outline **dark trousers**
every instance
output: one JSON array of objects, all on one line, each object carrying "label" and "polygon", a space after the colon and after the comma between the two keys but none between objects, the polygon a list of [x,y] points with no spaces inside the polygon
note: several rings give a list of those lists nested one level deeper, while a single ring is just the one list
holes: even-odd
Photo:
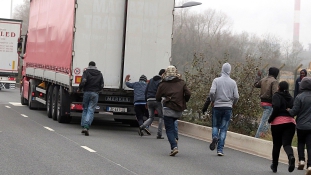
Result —
[{"label": "dark trousers", "polygon": [[276,167],[278,164],[278,163],[280,152],[282,145],[289,159],[292,155],[293,157],[293,150],[291,145],[293,137],[295,133],[295,124],[293,123],[284,123],[286,124],[275,125],[271,125],[271,129],[273,140],[272,158],[272,162]]},{"label": "dark trousers", "polygon": [[136,115],[137,120],[140,127],[144,122],[144,116],[148,118],[149,114],[148,115],[148,110],[147,110],[145,105],[143,104],[138,104],[140,105],[135,105],[134,107]]},{"label": "dark trousers", "polygon": [[305,153],[304,155],[305,149],[305,145],[306,145],[308,157],[307,163],[307,167],[310,167],[311,165],[311,130],[303,130],[297,129],[297,135],[298,143],[297,147],[299,159],[299,161],[301,160],[305,161]]}]

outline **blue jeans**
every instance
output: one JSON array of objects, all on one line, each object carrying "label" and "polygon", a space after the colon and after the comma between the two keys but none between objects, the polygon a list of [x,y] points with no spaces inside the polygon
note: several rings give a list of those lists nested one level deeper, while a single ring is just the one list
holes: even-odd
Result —
[{"label": "blue jeans", "polygon": [[269,127],[267,122],[269,118],[272,113],[273,109],[272,106],[262,106],[263,110],[264,108],[260,124],[259,125],[258,129],[256,133],[255,137],[258,138],[260,137],[262,133],[264,133],[268,130],[268,126]]},{"label": "blue jeans", "polygon": [[176,128],[175,121],[178,119],[176,118],[165,116],[164,116],[164,123],[166,131],[167,136],[171,146],[171,150],[173,150],[173,148],[177,147],[176,137],[177,138],[179,137],[176,135],[178,131],[176,131]]},{"label": "blue jeans", "polygon": [[175,136],[176,140],[180,139],[178,137],[178,120],[175,120],[174,124],[175,126]]},{"label": "blue jeans", "polygon": [[215,138],[219,140],[218,142],[217,151],[218,152],[223,152],[223,148],[225,143],[226,135],[228,128],[230,120],[232,113],[232,109],[221,109],[215,108],[213,109],[212,124],[212,136],[213,140]]},{"label": "blue jeans", "polygon": [[94,92],[84,92],[83,99],[83,109],[81,121],[81,126],[84,128],[89,129],[91,125],[94,118],[94,114],[95,108],[97,104],[98,100],[98,93]]}]

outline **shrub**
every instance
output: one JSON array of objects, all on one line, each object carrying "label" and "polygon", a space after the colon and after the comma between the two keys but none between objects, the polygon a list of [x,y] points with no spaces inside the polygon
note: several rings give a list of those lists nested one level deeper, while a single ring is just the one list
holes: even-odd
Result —
[{"label": "shrub", "polygon": [[[229,130],[239,133],[249,135],[255,135],[254,131],[256,131],[258,126],[257,120],[260,115],[261,117],[261,111],[259,94],[259,90],[253,86],[261,60],[249,57],[247,57],[244,62],[228,62],[232,65],[231,78],[237,82],[240,97],[237,105],[233,109],[233,115],[229,126]],[[211,126],[211,110],[208,110],[207,114],[203,115],[201,111],[211,86],[213,79],[220,76],[222,64],[229,61],[225,58],[221,60],[206,60],[203,54],[195,54],[192,62],[187,65],[184,75],[188,87],[192,94],[190,101],[187,103],[188,111],[183,115],[182,119],[191,122]]]}]

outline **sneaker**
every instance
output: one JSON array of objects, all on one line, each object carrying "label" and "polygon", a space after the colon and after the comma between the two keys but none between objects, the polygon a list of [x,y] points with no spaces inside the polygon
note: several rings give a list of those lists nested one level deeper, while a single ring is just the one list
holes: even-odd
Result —
[{"label": "sneaker", "polygon": [[159,139],[163,139],[165,138],[159,135],[155,138]]},{"label": "sneaker", "polygon": [[217,152],[217,155],[220,156],[224,156],[224,153],[222,152]]},{"label": "sneaker", "polygon": [[289,163],[288,170],[289,172],[293,172],[293,171],[295,168],[295,157],[293,156],[292,155],[289,159]]},{"label": "sneaker", "polygon": [[141,137],[145,135],[144,134],[140,128],[139,127],[138,133],[140,137],[141,135]]},{"label": "sneaker", "polygon": [[210,147],[210,151],[211,149],[212,151],[215,150],[218,140],[217,138],[213,138],[212,142],[209,147]]},{"label": "sneaker", "polygon": [[308,167],[307,170],[306,175],[311,175],[311,167]]},{"label": "sneaker", "polygon": [[81,133],[84,134],[86,134],[84,133],[88,130],[85,128],[83,129],[82,129]]},{"label": "sneaker", "polygon": [[170,156],[175,156],[178,152],[178,148],[176,147],[174,148],[173,149],[170,154]]},{"label": "sneaker", "polygon": [[272,172],[276,173],[277,171],[277,166],[276,166],[273,164],[272,163],[270,167],[272,171]]},{"label": "sneaker", "polygon": [[84,134],[86,135],[84,136],[89,136],[89,131],[87,129]]},{"label": "sneaker", "polygon": [[305,161],[301,160],[302,161],[299,161],[297,169],[299,170],[303,170],[305,165]]},{"label": "sneaker", "polygon": [[149,135],[151,135],[151,132],[146,128],[142,129]]}]

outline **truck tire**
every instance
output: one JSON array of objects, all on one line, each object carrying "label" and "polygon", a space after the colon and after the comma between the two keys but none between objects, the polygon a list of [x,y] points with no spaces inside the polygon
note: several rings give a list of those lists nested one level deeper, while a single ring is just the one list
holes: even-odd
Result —
[{"label": "truck tire", "polygon": [[21,95],[20,93],[21,97],[21,104],[23,105],[27,105],[28,104],[28,100],[23,97],[24,91],[24,89],[22,85],[21,88]]},{"label": "truck tire", "polygon": [[33,81],[31,80],[29,81],[29,85],[28,100],[28,106],[30,110],[31,110],[35,109],[32,104],[32,95],[34,87],[33,89],[32,85],[33,87]]},{"label": "truck tire", "polygon": [[70,112],[70,97],[68,91],[67,91],[62,87],[60,87],[58,95],[57,106],[57,119],[59,123],[70,123],[71,119]]},{"label": "truck tire", "polygon": [[51,109],[52,119],[56,121],[57,119],[57,104],[58,98],[59,88],[60,87],[56,86],[53,88],[52,99],[52,107]]},{"label": "truck tire", "polygon": [[54,87],[54,85],[50,85],[49,87],[46,96],[47,94],[46,101],[46,106],[47,114],[48,118],[52,118],[52,95]]}]

